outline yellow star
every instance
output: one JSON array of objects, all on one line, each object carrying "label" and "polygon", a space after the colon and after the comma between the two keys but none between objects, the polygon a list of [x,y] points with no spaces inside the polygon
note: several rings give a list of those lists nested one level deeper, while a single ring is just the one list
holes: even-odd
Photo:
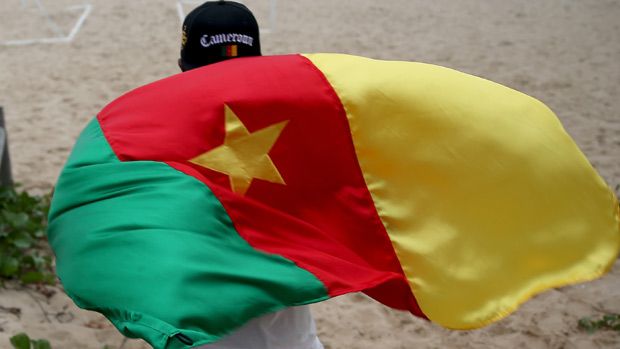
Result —
[{"label": "yellow star", "polygon": [[225,139],[223,144],[189,160],[191,162],[209,169],[228,175],[233,192],[244,195],[254,178],[260,179],[274,183],[286,184],[268,154],[288,121],[284,121],[267,127],[252,133],[250,133],[237,116],[228,106],[224,104],[225,112]]}]

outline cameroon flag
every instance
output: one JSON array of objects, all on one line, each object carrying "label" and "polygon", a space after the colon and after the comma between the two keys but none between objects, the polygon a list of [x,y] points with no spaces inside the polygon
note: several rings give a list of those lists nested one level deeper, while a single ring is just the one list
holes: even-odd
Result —
[{"label": "cameroon flag", "polygon": [[59,178],[50,213],[49,238],[57,257],[57,272],[67,292],[80,307],[101,312],[126,336],[143,338],[156,348],[191,348],[215,341],[255,317],[287,307],[320,301],[359,290],[389,307],[405,310],[452,329],[478,328],[504,317],[531,296],[546,289],[597,278],[610,268],[620,248],[620,218],[617,199],[544,104],[526,95],[487,80],[429,64],[375,60],[336,54],[314,54],[239,58],[173,76],[131,91],[105,107],[81,134]]}]

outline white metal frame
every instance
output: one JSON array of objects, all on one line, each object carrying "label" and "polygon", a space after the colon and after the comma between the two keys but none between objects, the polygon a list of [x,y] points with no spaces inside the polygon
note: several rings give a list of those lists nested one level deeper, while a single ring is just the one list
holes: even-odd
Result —
[{"label": "white metal frame", "polygon": [[[81,28],[84,22],[91,12],[93,7],[91,4],[85,4],[66,7],[66,10],[71,11],[76,11],[81,10],[80,14],[77,20],[71,30],[68,34],[64,34],[61,29],[52,19],[46,8],[43,5],[40,0],[33,0],[33,2],[39,10],[41,14],[46,20],[50,28],[57,36],[52,37],[11,40],[0,42],[1,45],[14,46],[36,44],[71,43]],[[26,6],[29,0],[21,0],[22,7]]]},{"label": "white metal frame", "polygon": [[[275,28],[277,15],[277,0],[270,0],[269,26],[265,27],[261,27],[260,32],[266,34],[270,33],[275,32]],[[178,16],[181,22],[182,23],[186,15],[183,8],[183,5],[197,5],[202,3],[206,0],[178,0],[176,5],[177,9]]]}]

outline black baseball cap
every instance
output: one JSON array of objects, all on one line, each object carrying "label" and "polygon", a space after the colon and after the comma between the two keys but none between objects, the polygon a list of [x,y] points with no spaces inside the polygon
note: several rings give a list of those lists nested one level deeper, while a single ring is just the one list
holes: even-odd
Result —
[{"label": "black baseball cap", "polygon": [[258,24],[252,13],[245,5],[232,1],[221,1],[208,1],[191,11],[184,20],[182,30],[182,40],[180,64],[185,71],[191,69],[236,57],[257,56],[261,55]]}]

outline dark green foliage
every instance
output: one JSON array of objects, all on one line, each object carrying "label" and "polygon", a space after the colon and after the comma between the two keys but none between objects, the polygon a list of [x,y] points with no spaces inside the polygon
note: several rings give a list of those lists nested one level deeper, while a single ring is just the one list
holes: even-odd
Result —
[{"label": "dark green foliage", "polygon": [[[10,338],[10,341],[14,349],[51,349],[51,346],[48,340],[43,339],[33,340],[25,333],[20,333]],[[102,349],[113,349],[106,345]]]},{"label": "dark green foliage", "polygon": [[46,340],[43,339],[35,340],[30,339],[28,335],[24,333],[20,333],[10,338],[10,341],[14,349],[51,349],[50,343]]},{"label": "dark green foliage", "polygon": [[579,320],[579,327],[581,328],[589,333],[593,333],[599,330],[607,329],[608,330],[614,330],[620,332],[620,314],[608,314],[603,316],[599,319],[587,318],[583,318]]},{"label": "dark green foliage", "polygon": [[30,339],[25,333],[20,333],[10,338],[10,341],[12,345],[15,349],[29,349],[31,348],[31,344]]},{"label": "dark green foliage", "polygon": [[32,196],[25,191],[17,192],[14,187],[0,187],[0,285],[3,280],[14,279],[18,280],[25,284],[34,283],[46,283],[51,284],[55,282],[55,278],[51,270],[52,258],[46,243],[46,234],[47,216],[50,200],[49,196]]},{"label": "dark green foliage", "polygon": [[32,341],[33,347],[32,349],[51,349],[51,345],[50,344],[47,340],[41,339],[37,340]]}]

